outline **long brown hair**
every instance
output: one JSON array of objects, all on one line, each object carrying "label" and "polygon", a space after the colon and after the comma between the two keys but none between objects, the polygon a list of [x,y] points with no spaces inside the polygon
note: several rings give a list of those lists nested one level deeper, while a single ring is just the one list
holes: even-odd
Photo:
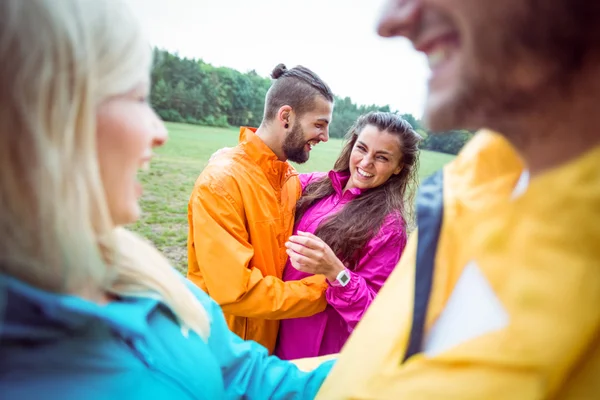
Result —
[{"label": "long brown hair", "polygon": [[[391,215],[398,218],[398,223],[406,227],[412,219],[412,204],[418,181],[417,177],[419,153],[418,145],[421,139],[408,122],[396,114],[387,112],[371,112],[360,117],[350,129],[346,136],[346,143],[333,167],[336,172],[349,172],[350,155],[359,135],[367,125],[373,125],[381,131],[398,136],[402,156],[401,160],[402,170],[397,175],[393,175],[382,185],[368,190],[348,203],[337,213],[324,220],[317,228],[315,234],[328,244],[336,255],[352,270],[361,255],[361,250],[379,231],[385,219]],[[296,223],[298,223],[307,210],[319,200],[331,195],[335,192],[330,177],[325,177],[306,186],[296,208]]]}]

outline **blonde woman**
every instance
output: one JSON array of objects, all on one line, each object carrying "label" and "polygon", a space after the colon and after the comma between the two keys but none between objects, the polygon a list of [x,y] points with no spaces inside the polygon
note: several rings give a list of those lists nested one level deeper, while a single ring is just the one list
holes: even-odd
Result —
[{"label": "blonde woman", "polygon": [[148,166],[153,148],[166,142],[166,130],[147,103],[152,50],[123,2],[115,0],[4,0],[0,1],[0,227],[0,291],[5,307],[0,316],[0,392],[3,398],[50,398],[73,399],[120,398],[134,399],[313,398],[332,364],[326,363],[311,373],[300,372],[294,365],[267,355],[267,351],[256,343],[243,341],[229,331],[218,306],[174,271],[158,251],[121,227],[139,218],[138,200],[142,190],[135,174]]}]

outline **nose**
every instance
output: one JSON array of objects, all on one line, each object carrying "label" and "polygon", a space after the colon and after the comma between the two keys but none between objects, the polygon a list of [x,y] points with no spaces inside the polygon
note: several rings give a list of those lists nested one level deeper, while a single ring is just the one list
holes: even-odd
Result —
[{"label": "nose", "polygon": [[328,126],[320,136],[319,134],[319,139],[323,142],[327,142],[329,139],[329,130]]},{"label": "nose", "polygon": [[159,147],[165,144],[167,140],[168,136],[168,131],[164,123],[158,115],[154,114],[154,118],[151,122],[153,135],[152,142],[152,147]]},{"label": "nose", "polygon": [[369,154],[365,154],[359,163],[359,166],[364,169],[370,167],[373,161],[373,157]]},{"label": "nose", "polygon": [[383,37],[389,37],[402,36],[410,39],[415,28],[422,7],[421,0],[388,0],[384,7],[380,18],[377,25],[377,33]]}]

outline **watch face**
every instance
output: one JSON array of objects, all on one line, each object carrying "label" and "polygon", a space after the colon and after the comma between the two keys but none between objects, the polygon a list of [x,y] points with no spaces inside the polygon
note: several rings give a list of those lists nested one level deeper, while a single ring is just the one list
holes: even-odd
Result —
[{"label": "watch face", "polygon": [[348,281],[349,280],[349,276],[347,274],[343,274],[339,279],[341,283],[345,285]]}]

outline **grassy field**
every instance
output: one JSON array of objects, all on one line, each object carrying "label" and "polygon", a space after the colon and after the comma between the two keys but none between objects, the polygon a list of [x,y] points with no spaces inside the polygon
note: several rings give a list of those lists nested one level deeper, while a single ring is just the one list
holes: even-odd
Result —
[{"label": "grassy field", "polygon": [[[166,145],[157,150],[150,171],[140,173],[140,179],[144,186],[144,194],[142,200],[143,217],[131,228],[152,241],[172,262],[183,273],[187,267],[187,203],[195,180],[205,166],[211,154],[222,147],[229,147],[237,145],[239,129],[212,128],[181,124],[168,124],[170,136]],[[328,142],[319,144],[312,152],[310,159],[306,164],[296,166],[300,172],[325,171],[330,169],[338,155],[342,145],[342,140],[333,139]],[[433,152],[423,151],[421,155],[420,178],[428,176],[453,158],[449,155]]]}]

